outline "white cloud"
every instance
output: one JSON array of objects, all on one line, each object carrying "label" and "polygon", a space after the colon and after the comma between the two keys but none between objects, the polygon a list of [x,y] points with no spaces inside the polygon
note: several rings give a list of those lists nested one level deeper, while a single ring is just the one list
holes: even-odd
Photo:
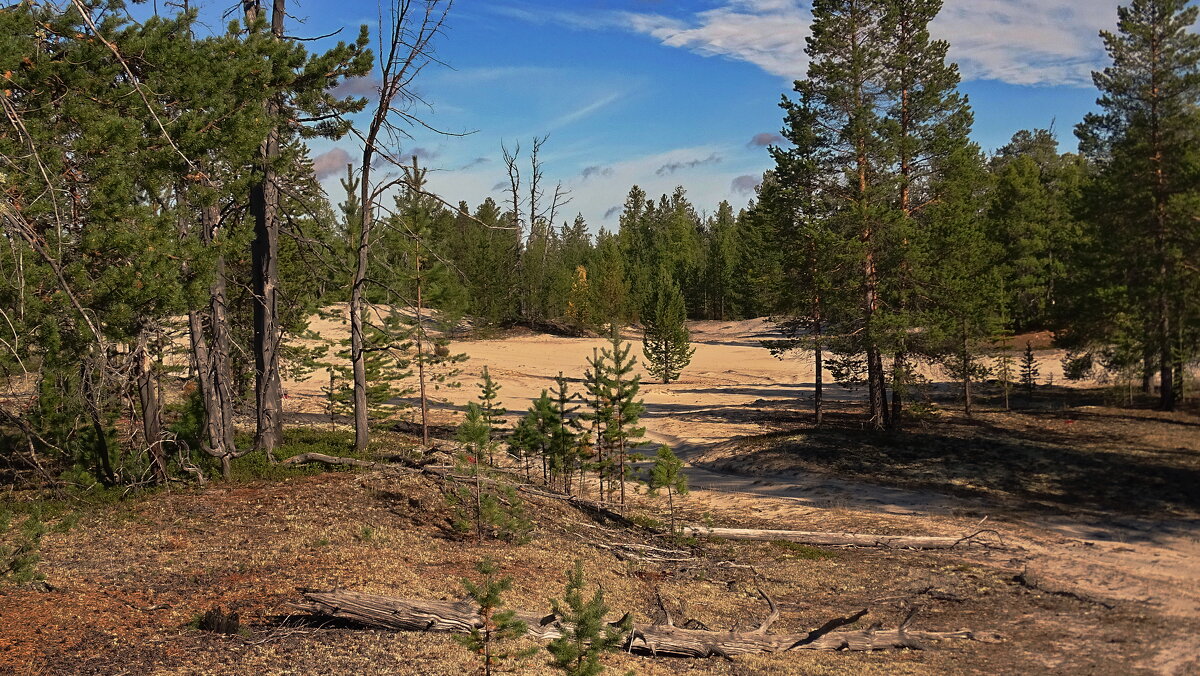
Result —
[{"label": "white cloud", "polygon": [[[950,58],[958,63],[966,80],[996,80],[1012,84],[1089,86],[1091,71],[1103,67],[1106,58],[1097,31],[1115,27],[1116,8],[1123,0],[948,0],[930,29],[935,37],[951,43]],[[510,17],[538,23],[553,23],[575,29],[622,29],[652,37],[667,46],[686,49],[707,56],[720,56],[756,65],[767,72],[789,79],[804,77],[808,61],[805,49],[811,21],[811,0],[725,0],[719,6],[682,17],[640,12],[587,13],[562,11],[538,11],[498,7],[494,10]]]},{"label": "white cloud", "polygon": [[629,30],[656,38],[664,45],[689,49],[707,56],[723,56],[755,64],[770,73],[791,78],[802,76],[806,67],[805,42],[811,18],[808,4],[789,0],[729,0],[724,6],[700,12],[687,21],[652,14],[624,13]]},{"label": "white cloud", "polygon": [[1022,85],[1053,85],[1090,86],[1091,72],[1104,66],[1106,57],[1098,31],[1115,27],[1117,0],[949,0],[931,27],[932,34],[951,43],[950,58],[957,61],[966,79],[987,79]]}]

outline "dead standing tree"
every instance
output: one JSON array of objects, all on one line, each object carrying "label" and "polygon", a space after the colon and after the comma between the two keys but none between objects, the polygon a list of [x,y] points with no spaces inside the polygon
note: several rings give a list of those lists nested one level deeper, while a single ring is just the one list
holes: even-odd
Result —
[{"label": "dead standing tree", "polygon": [[[527,252],[537,238],[542,238],[541,254],[538,258],[536,270],[531,269],[532,263],[528,256],[519,256],[520,275],[527,277],[534,276],[537,280],[530,285],[535,291],[540,287],[541,276],[545,274],[546,259],[550,249],[549,243],[554,233],[554,223],[560,210],[571,201],[570,191],[564,188],[561,181],[556,183],[549,204],[545,204],[544,175],[544,165],[540,156],[542,148],[549,138],[547,134],[532,139],[529,156],[530,166],[527,183],[527,197],[523,197],[520,164],[521,144],[517,141],[512,151],[502,142],[501,151],[509,181],[507,192],[511,227],[519,231],[518,242],[523,242]],[[527,320],[543,321],[551,318],[541,316],[541,307],[525,294],[519,298],[520,315]],[[528,231],[523,228],[523,223],[528,226]]]},{"label": "dead standing tree", "polygon": [[382,143],[410,137],[401,124],[427,126],[409,110],[420,99],[410,86],[423,69],[433,62],[433,41],[440,33],[452,3],[448,0],[393,0],[389,11],[390,27],[385,34],[382,26],[379,39],[379,76],[378,97],[367,130],[358,134],[363,143],[360,192],[360,225],[355,248],[355,267],[352,279],[349,313],[351,328],[351,358],[354,382],[353,405],[355,428],[355,450],[366,450],[369,438],[366,368],[366,338],[364,330],[363,310],[378,199],[398,182],[392,181],[377,185],[372,180],[372,172],[377,158],[398,166],[400,161],[382,148]]}]

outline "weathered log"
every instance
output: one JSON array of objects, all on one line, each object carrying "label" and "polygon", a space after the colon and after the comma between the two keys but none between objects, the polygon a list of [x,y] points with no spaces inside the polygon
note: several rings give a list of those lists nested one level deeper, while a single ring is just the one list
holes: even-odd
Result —
[{"label": "weathered log", "polygon": [[685,526],[682,534],[697,537],[715,537],[728,539],[762,541],[786,541],[812,545],[928,549],[947,549],[983,543],[977,538],[983,531],[962,537],[883,535],[848,533],[730,528],[699,526]]},{"label": "weathered log", "polygon": [[[796,650],[835,650],[866,651],[896,648],[922,649],[925,640],[962,639],[993,642],[1000,639],[996,634],[977,634],[969,631],[947,632],[912,631],[908,629],[913,613],[897,629],[883,630],[877,625],[858,631],[833,631],[864,617],[869,612],[865,609],[847,616],[832,619],[810,632],[799,634],[767,634],[768,629],[779,616],[774,602],[764,594],[771,607],[771,613],[757,629],[743,632],[726,632],[676,627],[670,622],[659,625],[635,624],[625,640],[625,650],[639,654],[698,658]],[[302,591],[304,602],[292,604],[295,608],[314,615],[348,620],[365,626],[395,630],[465,633],[484,624],[475,605],[468,601],[437,601],[395,598],[346,590]],[[564,625],[556,615],[516,611],[516,618],[526,623],[529,637],[547,642],[563,635]]]},{"label": "weathered log", "polygon": [[327,455],[313,452],[309,452],[287,458],[281,461],[282,465],[297,465],[311,463],[317,463],[332,466],[350,466],[364,468],[376,468],[397,469],[383,463],[374,461],[367,461],[354,458]]}]

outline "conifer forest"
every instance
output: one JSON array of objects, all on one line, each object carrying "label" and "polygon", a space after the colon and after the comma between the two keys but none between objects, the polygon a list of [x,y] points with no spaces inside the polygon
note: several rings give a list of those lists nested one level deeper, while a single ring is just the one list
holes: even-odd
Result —
[{"label": "conifer forest", "polygon": [[[1187,674],[1200,672],[1200,28],[1196,0],[1047,1],[1048,24],[1015,29],[1015,16],[1043,11],[1022,0],[722,0],[695,3],[406,0],[200,3],[135,0],[3,0],[0,20],[0,674],[866,674]],[[695,88],[696,98],[607,130],[608,158],[675,128],[700,149],[715,119],[768,115],[776,127],[730,149],[606,164],[569,130],[613,108],[614,94],[550,120],[539,109],[603,78],[551,85],[556,48],[607,39],[600,62],[627,73],[622,87]],[[997,45],[1073,30],[1027,72],[980,69],[1004,51],[967,29],[969,12],[994,23]],[[1069,89],[1083,112],[1021,129],[1015,121]],[[441,97],[453,78],[474,91],[469,127]],[[520,106],[486,83],[502,76],[540,92]],[[513,60],[467,68],[455,60],[488,48]],[[721,192],[731,155],[754,169]],[[491,148],[465,165],[450,156],[462,146]],[[1035,79],[1075,69],[1071,86]],[[769,93],[746,96],[751,70]]]}]

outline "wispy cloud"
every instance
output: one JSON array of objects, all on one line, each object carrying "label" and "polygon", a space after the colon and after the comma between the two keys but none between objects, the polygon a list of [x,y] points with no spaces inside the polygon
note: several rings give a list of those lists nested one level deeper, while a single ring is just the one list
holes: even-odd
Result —
[{"label": "wispy cloud", "polygon": [[311,159],[315,176],[319,180],[323,180],[332,176],[345,174],[347,165],[352,164],[352,159],[348,152],[340,147],[335,147]]},{"label": "wispy cloud", "polygon": [[433,160],[440,156],[441,153],[439,149],[432,149],[420,146],[411,149],[403,154],[407,157],[415,156],[422,160]]},{"label": "wispy cloud", "polygon": [[489,66],[440,71],[437,76],[446,81],[464,84],[477,84],[502,80],[544,78],[560,73],[561,69],[549,66],[523,65],[514,66]]},{"label": "wispy cloud", "polygon": [[558,129],[587,117],[620,99],[623,93],[618,92],[613,92],[579,108],[568,112],[550,121],[545,127],[548,130]]},{"label": "wispy cloud", "polygon": [[697,13],[685,20],[656,14],[624,13],[628,30],[651,36],[665,45],[687,49],[706,56],[722,56],[754,64],[770,73],[791,78],[801,76],[806,68],[805,41],[811,19],[810,3],[790,0],[727,0],[724,5]]},{"label": "wispy cloud", "polygon": [[659,167],[654,173],[659,176],[665,176],[684,169],[691,169],[702,165],[719,163],[722,159],[718,154],[712,153],[706,157],[682,161],[674,161],[666,163]]}]

